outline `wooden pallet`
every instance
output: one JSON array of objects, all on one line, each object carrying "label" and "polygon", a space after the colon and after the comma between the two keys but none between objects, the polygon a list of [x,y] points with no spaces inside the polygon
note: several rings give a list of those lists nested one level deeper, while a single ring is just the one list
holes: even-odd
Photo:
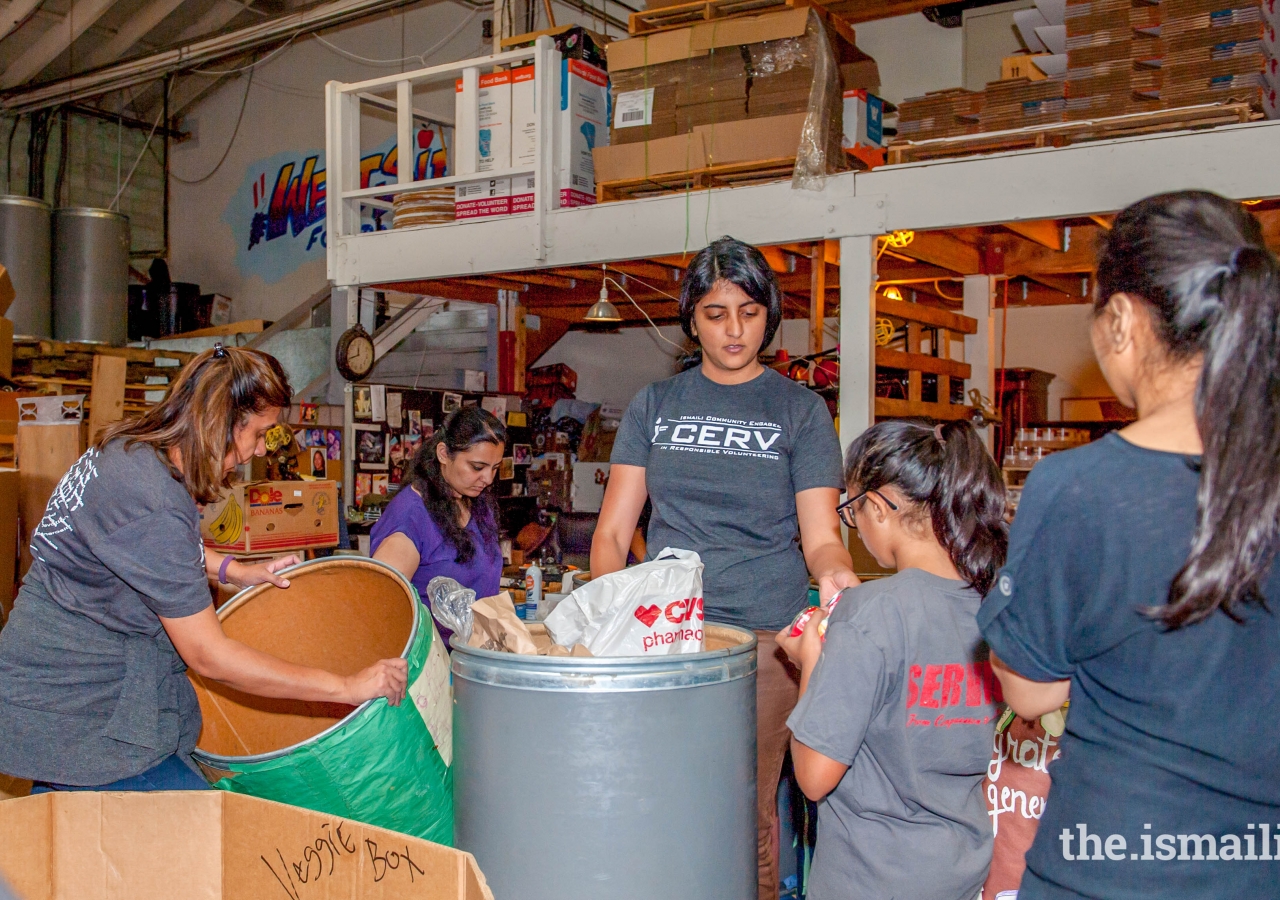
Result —
[{"label": "wooden pallet", "polygon": [[642,198],[685,191],[742,186],[788,179],[793,175],[795,156],[750,162],[706,167],[698,169],[644,177],[603,182],[597,185],[597,202],[601,203]]},{"label": "wooden pallet", "polygon": [[694,2],[630,13],[628,31],[630,35],[636,36],[686,27],[707,21],[746,15],[756,15],[791,8],[813,6],[808,0],[701,0]]},{"label": "wooden pallet", "polygon": [[1169,131],[1197,129],[1248,122],[1258,116],[1247,102],[1203,105],[1070,122],[1054,123],[1001,131],[915,141],[901,141],[890,144],[886,151],[889,165],[1041,147],[1059,147],[1074,143]]}]

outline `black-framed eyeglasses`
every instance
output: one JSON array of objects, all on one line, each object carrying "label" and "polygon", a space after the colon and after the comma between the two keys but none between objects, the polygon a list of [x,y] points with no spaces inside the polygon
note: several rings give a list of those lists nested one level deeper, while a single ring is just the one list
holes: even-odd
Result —
[{"label": "black-framed eyeglasses", "polygon": [[897,511],[899,507],[878,490],[872,489],[861,493],[838,505],[836,511],[845,525],[852,529],[857,529],[853,506],[859,501],[864,499],[868,494],[875,493],[892,510]]}]

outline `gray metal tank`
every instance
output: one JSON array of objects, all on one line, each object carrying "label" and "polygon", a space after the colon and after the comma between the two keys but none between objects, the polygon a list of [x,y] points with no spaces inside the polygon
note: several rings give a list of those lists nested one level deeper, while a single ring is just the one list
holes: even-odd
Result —
[{"label": "gray metal tank", "polygon": [[15,334],[28,335],[47,338],[52,336],[51,319],[51,207],[42,200],[18,195],[0,195],[0,263],[8,270],[17,296],[4,316],[13,322]]},{"label": "gray metal tank", "polygon": [[728,626],[706,625],[706,653],[657,657],[592,658],[527,656],[460,647],[453,649],[454,708],[453,761],[456,846],[474,854],[497,900],[754,900],[757,896],[756,759],[756,641],[752,632]]},{"label": "gray metal tank", "polygon": [[128,296],[128,272],[130,237],[128,217],[112,211],[88,208],[61,208],[53,211],[53,260],[52,297],[54,338],[66,341],[91,341],[122,346],[127,340]]}]

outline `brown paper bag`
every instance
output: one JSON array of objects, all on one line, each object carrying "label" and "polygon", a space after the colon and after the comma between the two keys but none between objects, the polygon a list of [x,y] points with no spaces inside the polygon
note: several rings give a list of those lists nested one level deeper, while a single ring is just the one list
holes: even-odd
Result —
[{"label": "brown paper bag", "polygon": [[524,622],[517,616],[510,594],[504,591],[498,595],[477,600],[472,604],[473,626],[467,645],[482,649],[523,654],[537,655],[538,650]]},{"label": "brown paper bag", "polygon": [[579,643],[573,646],[572,649],[553,644],[547,651],[545,655],[559,657],[590,657],[594,655],[583,645]]}]

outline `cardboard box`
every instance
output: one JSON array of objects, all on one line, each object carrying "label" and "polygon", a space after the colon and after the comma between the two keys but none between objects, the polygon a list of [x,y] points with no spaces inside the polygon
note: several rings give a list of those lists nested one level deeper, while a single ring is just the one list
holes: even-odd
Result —
[{"label": "cardboard box", "polygon": [[0,317],[0,374],[6,378],[12,378],[13,331],[13,323],[6,318]]},{"label": "cardboard box", "polygon": [[560,78],[560,111],[556,121],[558,156],[556,170],[558,181],[553,199],[560,209],[596,203],[596,178],[593,157],[595,148],[609,145],[609,74],[581,60],[561,59]]},{"label": "cardboard box", "polygon": [[711,166],[792,157],[796,155],[807,113],[796,114],[695,126],[691,133],[637,143],[599,148],[594,152],[598,176],[601,182],[635,179],[705,168]]},{"label": "cardboard box", "polygon": [[6,315],[8,309],[16,297],[16,291],[12,283],[11,276],[4,266],[0,264],[0,316]]},{"label": "cardboard box", "polygon": [[1001,80],[1007,80],[1025,78],[1033,81],[1042,80],[1048,77],[1035,63],[1035,55],[1049,55],[1047,54],[1021,54],[1002,58]]},{"label": "cardboard box", "polygon": [[267,553],[285,550],[332,548],[338,543],[338,521],[337,482],[324,481],[264,481],[235,484],[226,495],[201,510],[201,530],[206,546],[224,553]]},{"label": "cardboard box", "polygon": [[0,626],[3,624],[12,608],[16,590],[16,583],[18,552],[18,517],[19,473],[17,468],[0,467]]},{"label": "cardboard box", "polygon": [[508,215],[511,211],[511,179],[507,177],[462,183],[455,186],[455,219],[459,220]]},{"label": "cardboard box", "polygon": [[533,212],[535,207],[534,195],[536,179],[534,174],[513,176],[511,180],[511,186],[510,213]]},{"label": "cardboard box", "polygon": [[468,853],[393,832],[294,807],[222,791],[195,792],[57,792],[0,802],[0,872],[22,900],[172,900],[179,897],[206,900],[262,900],[273,897],[322,900],[494,900],[475,859]]},{"label": "cardboard box", "polygon": [[875,94],[879,91],[881,82],[877,62],[868,56],[865,60],[849,63],[843,63],[838,66],[842,90],[863,89]]},{"label": "cardboard box", "polygon": [[535,78],[535,66],[529,65],[513,70],[511,88],[511,106],[512,136],[511,161],[513,169],[524,166],[532,167],[535,163],[537,142],[537,120]]},{"label": "cardboard box", "polygon": [[843,133],[842,146],[847,149],[855,146],[880,147],[883,142],[883,99],[860,89],[843,91]]},{"label": "cardboard box", "polygon": [[[477,155],[475,172],[500,171],[511,168],[512,154],[512,73],[508,70],[479,75]],[[455,83],[456,97],[456,112],[461,121],[462,82],[459,78]]]},{"label": "cardboard box", "polygon": [[573,464],[571,503],[573,512],[600,513],[610,471],[610,462],[583,462],[579,461]]}]

